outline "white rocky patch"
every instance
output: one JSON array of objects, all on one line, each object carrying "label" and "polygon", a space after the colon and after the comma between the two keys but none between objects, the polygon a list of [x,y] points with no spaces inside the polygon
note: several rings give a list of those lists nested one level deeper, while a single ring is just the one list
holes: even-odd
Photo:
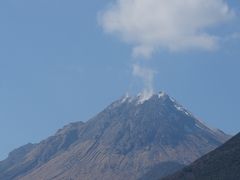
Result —
[{"label": "white rocky patch", "polygon": [[143,91],[145,92],[140,93],[137,97],[138,99],[137,104],[142,104],[146,101],[150,99],[154,94],[153,92]]}]

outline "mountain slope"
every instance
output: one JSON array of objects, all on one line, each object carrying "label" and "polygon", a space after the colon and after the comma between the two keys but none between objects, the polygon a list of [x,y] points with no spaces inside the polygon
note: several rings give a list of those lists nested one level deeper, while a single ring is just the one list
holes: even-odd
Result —
[{"label": "mountain slope", "polygon": [[[101,179],[108,180],[112,179],[116,180],[126,178],[130,180],[140,178],[144,174],[160,163],[173,162],[185,165],[190,163],[225,142],[229,137],[220,131],[216,131],[208,128],[174,100],[164,93],[154,94],[150,99],[144,100],[141,96],[133,97],[125,97],[113,103],[103,111],[96,116],[85,123],[77,123],[71,124],[58,131],[55,135],[35,145],[31,145],[22,152],[10,154],[8,158],[0,163],[0,179],[8,180],[17,179],[25,180],[60,179],[81,179],[88,180]],[[19,156],[22,158],[13,158]]]},{"label": "mountain slope", "polygon": [[220,147],[196,161],[194,163],[173,175],[166,178],[163,178],[163,180],[214,180],[235,180],[240,179],[240,134],[238,134],[222,146]]},{"label": "mountain slope", "polygon": [[10,153],[8,158],[0,163],[0,179],[7,180],[11,180],[15,178],[20,175],[23,175],[40,166],[47,162],[52,158],[63,152],[78,139],[77,134],[83,123],[79,122],[80,123],[73,123],[69,125],[64,127],[64,129],[60,130],[53,136],[45,140],[38,144],[28,144]]},{"label": "mountain slope", "polygon": [[182,169],[185,165],[177,163],[178,162],[172,162],[168,161],[170,162],[163,162],[158,164],[154,166],[145,174],[140,178],[137,180],[158,180],[160,176],[161,177],[164,177],[169,175]]}]

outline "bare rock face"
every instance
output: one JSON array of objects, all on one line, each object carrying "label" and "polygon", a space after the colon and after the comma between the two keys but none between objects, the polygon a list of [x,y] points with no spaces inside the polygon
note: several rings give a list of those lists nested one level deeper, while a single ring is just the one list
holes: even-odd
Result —
[{"label": "bare rock face", "polygon": [[208,128],[174,100],[164,93],[160,93],[152,96],[148,99],[141,99],[141,95],[134,97],[125,97],[116,101],[96,116],[85,123],[80,122],[71,124],[58,131],[55,135],[37,144],[30,144],[10,153],[8,158],[0,163],[0,179],[9,180],[46,180],[50,179],[63,180],[123,180],[121,179],[135,180],[141,177],[155,166],[162,163],[173,162],[183,165],[187,165],[203,155],[219,146],[230,137],[220,131]]}]

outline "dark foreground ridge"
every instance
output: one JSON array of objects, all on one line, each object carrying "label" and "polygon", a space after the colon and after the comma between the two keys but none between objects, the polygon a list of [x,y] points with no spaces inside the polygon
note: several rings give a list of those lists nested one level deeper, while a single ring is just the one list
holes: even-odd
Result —
[{"label": "dark foreground ridge", "polygon": [[161,179],[164,180],[239,180],[240,178],[240,134],[238,134],[222,146],[213,151],[194,162],[194,163],[173,175],[166,178]]},{"label": "dark foreground ridge", "polygon": [[73,123],[66,126],[54,135],[43,141],[37,144],[29,144],[18,149],[9,154],[8,158],[0,163],[0,180],[50,180],[70,179],[77,180],[81,179],[86,180],[123,180],[121,179],[135,180],[140,178],[150,171],[154,172],[157,167],[162,167],[162,171],[158,175],[163,176],[175,172],[179,168],[189,164],[198,158],[219,146],[230,137],[218,130],[213,130],[207,127],[173,99],[166,94],[161,92],[148,98],[142,96],[122,98],[113,103],[100,113],[85,123],[81,122]]}]

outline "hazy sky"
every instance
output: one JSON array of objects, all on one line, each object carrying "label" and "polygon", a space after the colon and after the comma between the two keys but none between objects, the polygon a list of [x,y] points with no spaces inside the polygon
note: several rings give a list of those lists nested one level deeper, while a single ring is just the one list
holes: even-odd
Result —
[{"label": "hazy sky", "polygon": [[[240,59],[240,21],[239,17],[240,9],[240,3],[236,1],[229,1],[229,5],[234,11],[234,18],[229,15],[224,9],[218,11],[220,0],[216,0],[215,9],[210,16],[215,16],[208,22],[202,21],[202,24],[194,23],[188,24],[189,21],[195,21],[194,16],[185,22],[180,18],[181,26],[176,26],[173,19],[164,19],[156,24],[151,17],[138,26],[133,26],[134,18],[130,22],[123,19],[122,15],[134,11],[136,0],[124,10],[124,6],[118,7],[115,0],[89,1],[69,0],[1,0],[0,5],[0,144],[0,159],[4,158],[13,149],[29,142],[37,142],[51,135],[58,129],[70,122],[77,121],[86,121],[110,103],[128,92],[133,94],[142,90],[142,81],[132,74],[133,65],[137,63],[155,72],[155,76],[153,85],[155,91],[163,90],[176,99],[199,118],[205,121],[209,126],[218,128],[228,133],[234,134],[240,131],[240,116],[239,111],[240,93]],[[211,10],[199,8],[199,14],[193,14],[205,19]],[[171,22],[163,35],[157,31],[167,22]],[[165,5],[172,10],[179,10],[176,4]],[[137,10],[135,15],[148,13],[147,8],[139,12]],[[123,4],[130,2],[129,0],[119,0],[118,3]],[[155,36],[142,36],[143,33],[149,32]],[[172,14],[164,13],[157,16],[172,16]],[[119,26],[112,24],[110,20],[117,21]],[[149,21],[152,28],[145,28]],[[179,27],[179,31],[168,31]],[[138,62],[138,58],[148,58]],[[204,10],[206,17],[200,15]],[[177,0],[172,0],[168,1],[173,3]],[[108,3],[115,3],[112,7]],[[150,0],[153,4],[156,0]],[[143,4],[147,1],[141,0]],[[177,43],[173,39],[178,39]]]}]

